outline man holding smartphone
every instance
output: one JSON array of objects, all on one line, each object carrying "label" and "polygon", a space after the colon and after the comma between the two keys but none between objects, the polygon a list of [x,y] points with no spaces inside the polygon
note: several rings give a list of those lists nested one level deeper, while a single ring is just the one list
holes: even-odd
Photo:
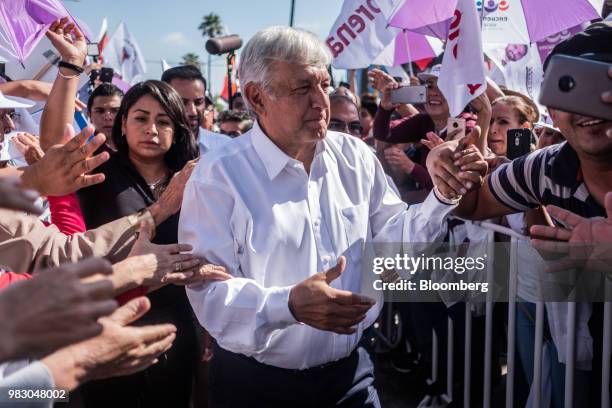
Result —
[{"label": "man holding smartphone", "polygon": [[[605,217],[604,201],[606,193],[612,190],[612,137],[612,121],[549,108],[552,119],[567,141],[563,143],[541,149],[503,165],[487,176],[481,188],[464,195],[455,211],[456,215],[466,219],[481,220],[525,211],[539,206],[552,204],[586,218]],[[610,45],[612,41],[612,25],[608,23],[596,23],[556,46],[549,57],[558,54],[580,57],[585,56],[591,59],[610,63]],[[590,391],[577,396],[591,401],[580,400],[579,406],[599,406],[602,350],[601,304],[593,303],[589,327],[593,342],[592,358],[588,361],[578,361],[577,366],[582,363],[592,367],[589,377],[576,376],[577,383],[582,378],[586,387],[591,387]],[[450,185],[462,182],[457,171],[452,181],[440,183],[439,189],[459,195]],[[446,143],[433,149],[430,155],[438,155],[451,147]],[[612,102],[609,89],[601,89],[601,100]],[[565,350],[559,350],[560,361],[565,362]],[[464,170],[461,158],[456,165],[460,172]],[[582,103],[577,99],[576,104]],[[544,66],[546,72],[547,62]]]}]

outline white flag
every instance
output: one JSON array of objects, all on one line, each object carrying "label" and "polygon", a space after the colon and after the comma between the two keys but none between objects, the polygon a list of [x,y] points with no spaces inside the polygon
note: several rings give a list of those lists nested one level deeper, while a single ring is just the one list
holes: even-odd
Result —
[{"label": "white flag", "polygon": [[326,43],[333,55],[332,67],[340,69],[355,69],[368,67],[386,48],[392,44],[400,29],[388,27],[386,16],[402,0],[345,0],[340,14],[333,25],[327,38]]},{"label": "white flag", "polygon": [[480,23],[474,0],[458,0],[456,10],[449,27],[447,41],[438,83],[440,89],[448,102],[451,115],[455,116],[459,115],[467,104],[486,90],[485,72],[482,45]]},{"label": "white flag", "polygon": [[124,22],[120,23],[103,52],[104,64],[114,69],[122,78],[126,83],[133,84],[143,79],[142,76],[146,71],[146,65],[139,47],[135,39],[128,30]]}]

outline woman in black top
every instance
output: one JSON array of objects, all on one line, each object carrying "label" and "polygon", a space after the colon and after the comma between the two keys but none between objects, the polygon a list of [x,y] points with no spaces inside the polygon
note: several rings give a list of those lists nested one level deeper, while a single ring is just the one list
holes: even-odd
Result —
[{"label": "woman in black top", "polygon": [[[143,209],[154,203],[161,195],[175,172],[181,170],[189,160],[196,158],[198,150],[187,121],[182,100],[173,88],[161,81],[146,81],[133,86],[125,95],[114,123],[112,137],[117,150],[108,161],[98,168],[106,177],[103,183],[80,190],[78,196],[88,230]],[[177,335],[173,347],[161,356],[158,363],[144,371],[133,375],[92,382],[82,387],[85,407],[152,407],[156,406],[188,407],[193,373],[197,359],[195,332],[191,309],[183,286],[169,285],[148,294],[153,308],[136,324],[173,323],[177,328]],[[177,242],[179,213],[170,217],[158,226],[153,242],[157,244],[171,244]]]}]

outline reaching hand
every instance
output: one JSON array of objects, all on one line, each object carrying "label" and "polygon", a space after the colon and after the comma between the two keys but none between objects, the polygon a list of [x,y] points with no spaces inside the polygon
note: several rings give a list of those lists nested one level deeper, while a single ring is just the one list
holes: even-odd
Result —
[{"label": "reaching hand", "polygon": [[15,144],[15,146],[18,150],[24,157],[28,165],[32,165],[41,159],[45,155],[40,145],[38,137],[35,136],[28,133],[20,133],[10,141]]},{"label": "reaching hand", "polygon": [[346,262],[345,258],[341,256],[336,266],[324,272],[320,272],[309,278],[299,283],[291,289],[289,297],[289,307],[294,317],[299,321],[316,328],[341,334],[351,334],[356,331],[355,326],[365,319],[366,312],[374,305],[374,301],[368,298],[348,291],[331,288],[330,283],[341,275],[344,270]]},{"label": "reaching hand", "polygon": [[387,162],[392,166],[396,167],[400,169],[407,174],[411,174],[415,167],[415,163],[401,150],[396,147],[390,147],[384,151],[384,157]]},{"label": "reaching hand", "polygon": [[91,339],[60,350],[42,360],[52,373],[57,387],[71,390],[87,381],[131,374],[142,370],[156,363],[158,356],[170,349],[176,336],[176,326],[169,324],[161,324],[137,327],[127,326],[142,317],[150,308],[150,301],[143,296],[132,300],[116,310],[112,315],[99,320],[102,330],[101,334]]},{"label": "reaching hand", "polygon": [[109,159],[109,155],[106,151],[92,157],[93,153],[104,143],[105,137],[99,133],[90,142],[86,142],[95,130],[90,125],[75,137],[72,125],[66,125],[64,138],[70,141],[64,145],[53,145],[40,160],[32,165],[24,168],[23,181],[26,186],[36,189],[43,195],[59,196],[69,194],[82,188],[104,182],[104,174],[87,174]]},{"label": "reaching hand", "polygon": [[392,83],[397,83],[393,77],[381,70],[377,69],[373,69],[368,72],[368,77],[371,82],[373,87],[377,90],[382,93],[385,87]]},{"label": "reaching hand", "polygon": [[445,142],[433,148],[427,158],[427,168],[434,183],[438,188],[439,192],[447,198],[452,199],[467,193],[468,191],[476,189],[480,187],[488,170],[488,166],[481,153],[474,145],[480,135],[480,128],[476,125],[473,130],[468,135],[461,139]]},{"label": "reaching hand", "polygon": [[612,255],[609,250],[612,243],[612,192],[608,192],[605,197],[605,203],[607,218],[585,218],[564,209],[551,205],[545,207],[550,216],[563,223],[566,227],[555,227],[540,225],[535,225],[530,228],[530,233],[540,238],[530,240],[533,246],[544,254],[559,254],[568,255],[568,258],[548,264],[547,271],[560,271],[575,268],[585,269],[593,271],[609,272],[612,261]]},{"label": "reaching hand", "polygon": [[47,32],[47,36],[62,58],[62,60],[71,63],[80,67],[84,64],[87,53],[87,45],[85,37],[75,24],[69,21],[68,16],[63,18],[52,23],[52,24]]},{"label": "reaching hand", "polygon": [[154,205],[156,207],[152,212],[156,219],[156,223],[159,224],[158,218],[162,216],[167,218],[180,210],[182,203],[185,186],[197,164],[199,157],[186,163],[182,170],[174,174],[168,186],[161,195],[158,200]]},{"label": "reaching hand", "polygon": [[98,335],[102,330],[102,326],[97,322],[98,318],[112,313],[118,305],[113,298],[113,290],[111,282],[107,278],[90,283],[83,283],[82,279],[98,274],[109,275],[112,271],[110,262],[99,258],[90,258],[83,261],[40,272],[31,279],[18,282],[0,292],[0,360],[15,359],[42,354],[46,354],[66,345]]}]

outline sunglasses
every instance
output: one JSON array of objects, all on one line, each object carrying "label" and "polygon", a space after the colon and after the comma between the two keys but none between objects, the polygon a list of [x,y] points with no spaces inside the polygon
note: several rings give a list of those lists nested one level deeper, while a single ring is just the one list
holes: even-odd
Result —
[{"label": "sunglasses", "polygon": [[347,123],[346,122],[334,119],[331,119],[327,129],[330,130],[340,132],[348,133],[355,136],[360,136],[362,132],[363,128],[359,121],[354,121]]}]

